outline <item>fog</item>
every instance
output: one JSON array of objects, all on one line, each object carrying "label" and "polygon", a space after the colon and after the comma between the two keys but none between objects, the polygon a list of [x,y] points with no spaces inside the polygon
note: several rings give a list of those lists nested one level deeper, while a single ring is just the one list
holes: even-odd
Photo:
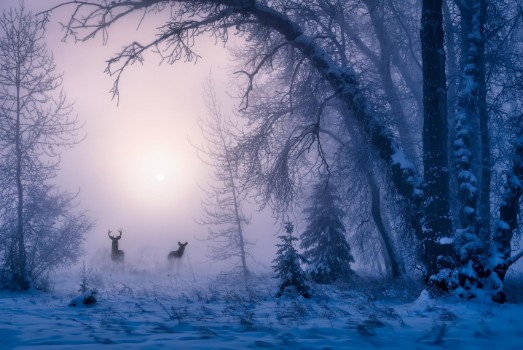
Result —
[{"label": "fog", "polygon": [[[208,242],[200,241],[206,237],[207,228],[194,222],[201,216],[200,200],[203,194],[201,187],[207,184],[210,169],[198,158],[194,146],[203,142],[197,121],[207,113],[202,94],[204,83],[211,73],[220,95],[232,86],[228,69],[227,51],[209,39],[201,40],[196,49],[202,57],[195,63],[160,64],[159,56],[148,54],[143,65],[136,64],[128,69],[121,78],[119,101],[110,97],[113,78],[104,73],[107,59],[130,41],[151,38],[153,25],[148,18],[137,31],[138,21],[125,20],[125,25],[111,27],[108,44],[103,45],[101,37],[82,43],[76,43],[71,39],[64,43],[59,21],[66,21],[68,11],[62,10],[53,13],[46,34],[48,48],[53,52],[58,71],[64,74],[63,87],[69,101],[75,104],[74,112],[84,123],[85,139],[73,148],[64,150],[59,174],[56,183],[64,190],[78,194],[78,211],[85,211],[95,222],[95,228],[86,236],[84,261],[93,264],[109,254],[111,241],[107,237],[108,230],[123,230],[120,248],[125,251],[126,263],[137,265],[152,262],[167,261],[167,254],[178,247],[177,242],[189,242],[186,251],[186,262],[194,271],[215,272],[227,268],[227,264],[217,264],[208,260],[206,256]],[[268,270],[274,255],[275,236],[279,228],[268,213],[258,214],[252,209],[252,224],[246,228],[247,239],[257,244],[253,251],[256,262],[252,269]],[[50,7],[55,1],[26,0],[25,5],[35,13]],[[0,2],[0,11],[19,3],[14,0]],[[233,101],[220,101],[225,106],[232,107]]]}]

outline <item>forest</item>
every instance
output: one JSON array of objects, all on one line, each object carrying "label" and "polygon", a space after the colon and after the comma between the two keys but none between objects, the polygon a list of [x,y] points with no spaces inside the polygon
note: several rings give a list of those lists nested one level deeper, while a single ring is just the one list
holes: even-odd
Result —
[{"label": "forest", "polygon": [[[234,102],[231,108],[220,100],[223,94],[209,77],[203,92],[207,114],[198,121],[205,142],[196,148],[197,156],[212,168],[211,180],[205,188],[198,223],[207,228],[211,261],[228,261],[232,267],[215,280],[197,281],[184,263],[187,241],[169,255],[171,271],[154,271],[155,287],[142,287],[144,266],[124,267],[127,259],[117,245],[120,236],[108,234],[112,241],[112,259],[99,266],[82,266],[80,273],[60,274],[61,288],[80,282],[80,295],[68,305],[79,306],[81,323],[97,321],[77,345],[105,342],[127,343],[123,332],[139,338],[137,348],[170,344],[168,340],[151,338],[151,334],[175,334],[175,340],[196,348],[243,348],[247,340],[250,347],[309,348],[298,339],[313,339],[310,348],[341,347],[352,341],[354,348],[443,346],[516,348],[523,333],[515,321],[523,298],[523,279],[517,265],[523,255],[521,213],[523,182],[523,3],[509,0],[307,0],[168,0],[61,1],[36,14],[21,5],[4,11],[0,21],[0,150],[0,284],[4,306],[16,314],[14,303],[5,301],[45,289],[55,271],[79,262],[83,253],[77,248],[93,228],[95,221],[75,207],[82,194],[67,193],[54,180],[60,169],[61,152],[82,142],[84,126],[61,90],[62,79],[45,44],[45,30],[60,13],[63,42],[109,41],[116,26],[125,23],[140,32],[146,19],[154,20],[155,34],[129,42],[106,61],[105,73],[113,79],[109,97],[116,105],[123,96],[122,80],[149,60],[158,57],[164,69],[201,60],[198,42],[206,38],[227,49],[234,84],[227,93]],[[280,226],[276,245],[270,273],[261,273],[252,266],[257,242],[246,234],[251,223],[253,205],[271,213]],[[25,335],[25,345],[44,345]],[[117,331],[103,325],[113,321],[119,324]],[[135,335],[143,322],[151,329]],[[134,321],[124,321],[125,309]],[[58,344],[64,346],[71,340],[61,339]]]}]

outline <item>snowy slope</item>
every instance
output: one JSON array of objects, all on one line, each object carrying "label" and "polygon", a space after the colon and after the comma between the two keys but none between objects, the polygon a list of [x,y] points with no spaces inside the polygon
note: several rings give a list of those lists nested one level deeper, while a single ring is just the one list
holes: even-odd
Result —
[{"label": "snowy slope", "polygon": [[223,277],[206,281],[193,275],[188,276],[165,269],[152,271],[125,269],[106,268],[89,272],[88,276],[92,286],[98,289],[98,302],[92,306],[68,306],[69,302],[78,295],[79,273],[72,270],[54,277],[53,292],[0,293],[0,349],[91,349],[103,344],[111,344],[110,349],[254,349],[261,348],[284,349],[432,349],[437,348],[462,349],[523,349],[522,305],[428,300],[423,294],[416,301],[395,301],[390,297],[380,301],[370,293],[343,287],[315,287],[316,293],[312,300],[274,299],[275,281],[268,277],[259,277],[247,286],[238,279]]}]

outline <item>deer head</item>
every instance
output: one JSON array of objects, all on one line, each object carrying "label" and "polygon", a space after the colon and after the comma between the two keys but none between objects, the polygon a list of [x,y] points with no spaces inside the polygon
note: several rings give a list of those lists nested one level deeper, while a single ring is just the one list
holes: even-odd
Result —
[{"label": "deer head", "polygon": [[108,235],[112,242],[111,260],[115,261],[120,262],[124,260],[124,254],[123,250],[119,250],[118,246],[118,242],[121,238],[122,234],[122,229],[120,229],[119,231],[118,229],[119,235],[117,236],[112,236],[111,234],[112,230],[108,230]]},{"label": "deer head", "polygon": [[120,229],[119,231],[118,229],[119,235],[120,236],[112,236],[111,233],[113,231],[109,230],[108,231],[108,235],[110,239],[114,242],[115,241],[117,241],[121,238],[122,234],[122,229]]},{"label": "deer head", "polygon": [[176,251],[172,251],[168,254],[168,258],[169,260],[173,260],[177,258],[181,258],[183,256],[186,245],[187,247],[188,242],[183,243],[178,242],[179,247]]}]

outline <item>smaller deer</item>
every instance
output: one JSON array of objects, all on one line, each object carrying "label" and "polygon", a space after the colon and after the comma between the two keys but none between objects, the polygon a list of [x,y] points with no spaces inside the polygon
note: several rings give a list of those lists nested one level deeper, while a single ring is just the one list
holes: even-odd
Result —
[{"label": "smaller deer", "polygon": [[123,262],[124,258],[124,251],[118,249],[118,242],[120,239],[122,235],[122,229],[120,229],[119,231],[118,229],[119,235],[117,236],[111,236],[111,230],[108,230],[108,235],[112,242],[111,259],[116,262]]},{"label": "smaller deer", "polygon": [[171,251],[168,255],[168,260],[171,261],[182,257],[184,253],[185,247],[187,246],[188,242],[183,243],[178,242],[179,248],[175,251]]}]

